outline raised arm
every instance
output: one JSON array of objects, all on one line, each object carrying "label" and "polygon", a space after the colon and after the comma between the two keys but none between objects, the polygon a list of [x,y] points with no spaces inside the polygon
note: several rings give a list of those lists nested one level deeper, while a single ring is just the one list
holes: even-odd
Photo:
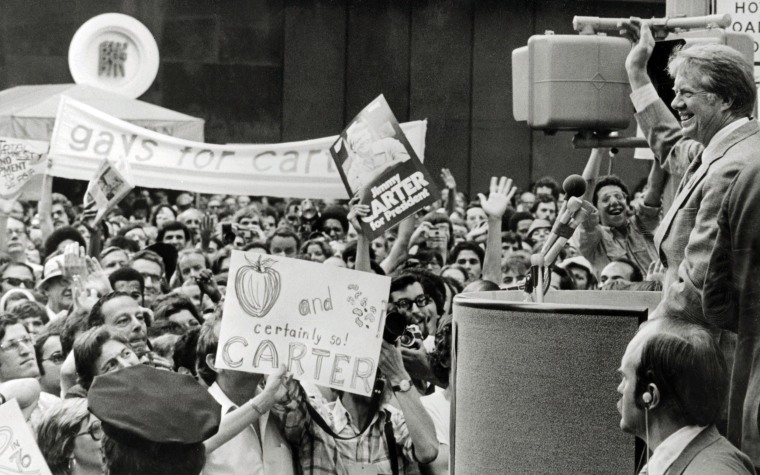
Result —
[{"label": "raised arm", "polygon": [[415,218],[411,216],[402,221],[399,225],[397,237],[391,249],[386,257],[380,264],[381,267],[388,276],[402,262],[407,258],[411,238],[415,228]]},{"label": "raised arm", "polygon": [[604,148],[593,148],[583,172],[583,177],[586,182],[586,190],[583,199],[587,201],[591,202],[593,197],[593,191],[599,174],[601,162],[605,154],[608,153],[608,149]]},{"label": "raised arm", "polygon": [[367,272],[372,272],[371,268],[370,247],[370,242],[360,224],[360,218],[370,215],[370,206],[365,204],[359,204],[357,200],[352,200],[353,203],[348,214],[348,220],[357,232],[357,247],[355,265],[355,270]]},{"label": "raised arm", "polygon": [[450,216],[455,211],[456,207],[456,201],[457,191],[456,180],[448,168],[441,168],[441,177],[444,183],[447,196],[446,206],[445,210],[447,215]]},{"label": "raised arm", "polygon": [[482,278],[497,284],[502,282],[501,259],[501,234],[502,218],[507,209],[512,198],[516,192],[512,179],[492,177],[490,184],[490,191],[487,199],[483,194],[479,194],[481,206],[488,218],[488,226],[485,256],[483,266]]},{"label": "raised arm", "polygon": [[[53,177],[46,171],[42,178],[41,196],[38,205],[38,212],[40,220],[40,226],[43,242],[52,234],[54,227],[52,217],[52,195]],[[52,163],[49,159],[49,165]]]}]

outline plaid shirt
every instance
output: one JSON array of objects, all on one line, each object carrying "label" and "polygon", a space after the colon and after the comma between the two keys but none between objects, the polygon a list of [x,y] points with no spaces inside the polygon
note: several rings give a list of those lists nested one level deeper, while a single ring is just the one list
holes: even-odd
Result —
[{"label": "plaid shirt", "polygon": [[406,473],[408,464],[414,466],[412,443],[402,411],[384,403],[379,413],[375,415],[369,429],[364,435],[351,440],[338,440],[323,431],[312,419],[305,405],[310,403],[337,435],[348,437],[356,435],[359,431],[339,399],[331,403],[318,396],[312,396],[306,401],[296,380],[289,386],[286,400],[272,408],[272,412],[278,416],[283,424],[286,437],[296,448],[304,474],[348,474],[347,464],[374,464],[378,474],[392,474],[384,429],[386,418],[390,416],[396,442],[400,473]]}]

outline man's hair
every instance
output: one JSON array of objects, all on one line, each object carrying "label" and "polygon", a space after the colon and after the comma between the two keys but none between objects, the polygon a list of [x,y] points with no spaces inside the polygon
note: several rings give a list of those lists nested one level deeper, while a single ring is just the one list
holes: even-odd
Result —
[{"label": "man's hair", "polygon": [[674,78],[678,75],[683,75],[697,80],[706,91],[715,94],[722,100],[731,102],[730,111],[742,117],[748,117],[753,115],[757,94],[754,78],[753,66],[735,49],[725,45],[711,44],[697,44],[690,47],[678,49],[671,56],[668,66],[668,74]]},{"label": "man's hair", "polygon": [[266,246],[267,251],[271,253],[271,246],[272,242],[275,237],[288,238],[294,238],[295,242],[296,253],[300,249],[300,245],[301,241],[299,235],[289,228],[285,227],[280,227],[275,230],[275,232],[267,239]]},{"label": "man's hair", "polygon": [[257,208],[253,205],[249,205],[242,208],[235,212],[232,219],[233,223],[238,223],[244,218],[250,218],[257,217],[261,222],[261,214]]},{"label": "man's hair", "polygon": [[599,178],[595,185],[592,197],[592,202],[594,206],[598,208],[598,196],[601,189],[606,186],[615,186],[619,187],[624,194],[626,198],[626,203],[630,203],[630,198],[629,191],[627,187],[619,177],[615,175],[607,175]]},{"label": "man's hair", "polygon": [[404,274],[410,274],[416,277],[417,280],[421,285],[425,294],[426,294],[432,298],[436,307],[436,314],[439,316],[443,314],[445,305],[446,291],[445,283],[441,277],[427,270],[419,268],[413,268],[404,270]]},{"label": "man's hair", "polygon": [[54,230],[44,242],[43,250],[45,258],[55,253],[61,243],[67,240],[76,241],[81,247],[86,247],[85,241],[80,232],[75,228],[71,226],[64,226]]},{"label": "man's hair", "polygon": [[129,262],[130,266],[133,266],[136,260],[145,260],[153,262],[159,265],[161,269],[162,276],[165,276],[165,267],[163,259],[156,252],[149,250],[145,249],[133,254]]},{"label": "man's hair", "polygon": [[541,178],[533,185],[532,190],[533,194],[538,198],[537,189],[540,187],[547,187],[551,189],[551,194],[555,201],[559,200],[561,190],[560,186],[557,181],[553,178],[549,176],[546,176]]},{"label": "man's hair", "polygon": [[11,313],[5,312],[0,314],[0,342],[5,336],[6,328],[13,325],[20,324],[28,331],[24,322],[18,317]]},{"label": "man's hair", "polygon": [[126,234],[131,231],[136,229],[140,229],[143,233],[147,240],[148,236],[147,232],[145,229],[145,225],[141,223],[129,223],[124,226],[117,231],[117,236],[122,236],[126,237]]},{"label": "man's hair", "polygon": [[194,328],[183,334],[174,344],[173,361],[173,368],[175,372],[181,367],[188,369],[193,376],[197,376],[196,363],[196,357],[197,345],[200,333],[200,328]]},{"label": "man's hair", "polygon": [[132,281],[138,281],[141,295],[144,296],[144,278],[138,271],[131,267],[127,266],[128,267],[121,267],[110,274],[108,278],[111,285],[115,289],[115,283],[125,281],[129,282]]},{"label": "man's hair", "polygon": [[73,348],[78,384],[85,389],[89,389],[94,379],[98,374],[98,369],[96,366],[96,360],[102,355],[102,347],[109,341],[118,341],[131,348],[127,339],[117,334],[110,331],[104,327],[95,327],[85,332],[75,339]]},{"label": "man's hair", "polygon": [[63,206],[65,214],[68,216],[69,222],[73,222],[75,219],[75,213],[71,202],[65,195],[58,193],[52,193],[51,198],[52,201],[51,206],[54,205],[59,204]]},{"label": "man's hair", "polygon": [[513,214],[509,221],[509,227],[512,232],[517,232],[517,227],[520,221],[527,220],[531,220],[531,221],[535,219],[531,213],[525,211],[521,211]]},{"label": "man's hair", "polygon": [[46,411],[36,431],[36,439],[39,447],[51,472],[55,474],[71,474],[70,468],[76,439],[83,423],[89,416],[86,398],[74,398],[63,400]]},{"label": "man's hair", "polygon": [[555,210],[557,210],[557,200],[553,196],[541,195],[537,195],[533,205],[531,208],[531,214],[535,214],[538,209],[539,205],[543,203],[553,203],[555,207]]},{"label": "man's hair", "polygon": [[192,239],[192,235],[190,229],[184,224],[178,221],[170,221],[165,223],[159,228],[157,238],[157,242],[163,242],[166,232],[171,231],[182,230],[186,241],[190,241]]},{"label": "man's hair", "polygon": [[43,324],[47,324],[49,321],[49,317],[45,308],[43,305],[35,301],[27,300],[23,300],[13,305],[12,305],[9,311],[23,320],[30,318],[40,318]]},{"label": "man's hair", "polygon": [[62,353],[67,356],[72,351],[76,335],[89,329],[88,324],[89,313],[84,310],[78,310],[68,315],[63,321],[63,326],[61,330],[61,341]]},{"label": "man's hair", "polygon": [[104,325],[105,321],[105,317],[102,311],[103,305],[109,301],[119,297],[125,297],[132,298],[130,295],[122,291],[113,291],[103,296],[95,303],[90,311],[87,322],[88,322],[88,328],[91,328]]},{"label": "man's hair", "polygon": [[418,276],[414,274],[409,273],[405,273],[405,274],[393,277],[391,281],[390,289],[390,293],[401,291],[415,283],[419,283],[420,281]]},{"label": "man's hair", "polygon": [[207,365],[206,361],[206,355],[211,354],[216,354],[218,346],[218,337],[215,333],[215,326],[221,322],[221,310],[222,306],[220,305],[214,315],[206,319],[200,330],[196,348],[196,361],[197,371],[199,375],[209,387],[216,381],[216,372]]},{"label": "man's hair", "polygon": [[326,222],[326,221],[331,219],[339,221],[339,222],[344,233],[348,233],[348,223],[347,212],[344,208],[337,206],[333,206],[326,209],[322,212],[320,217],[317,223],[316,229],[323,231],[323,226]]},{"label": "man's hair", "polygon": [[186,445],[150,442],[138,448],[119,442],[105,434],[102,441],[106,472],[110,475],[163,475],[167,474],[178,475],[200,475],[206,460],[205,449],[202,442]]},{"label": "man's hair", "polygon": [[630,282],[640,282],[644,279],[642,273],[637,264],[630,259],[624,257],[620,257],[613,260],[612,262],[618,262],[623,263],[631,267],[632,269],[631,277]]},{"label": "man's hair", "polygon": [[114,236],[106,241],[106,248],[111,247],[120,249],[129,253],[134,253],[140,250],[139,244],[137,242],[123,236]]},{"label": "man's hair", "polygon": [[650,336],[644,344],[640,361],[636,371],[635,401],[638,406],[643,408],[642,397],[649,384],[655,384],[660,393],[660,407],[668,411],[680,424],[704,426],[716,423],[721,416],[723,404],[727,395],[729,378],[727,365],[722,351],[707,330],[697,325],[671,319],[661,322],[662,327]]},{"label": "man's hair", "polygon": [[183,310],[188,310],[201,325],[204,321],[198,310],[191,300],[186,296],[182,294],[169,294],[155,303],[154,306],[154,318],[155,322],[163,320],[167,320],[173,315]]},{"label": "man's hair", "polygon": [[[480,246],[472,242],[465,241],[467,242],[461,242],[458,244],[451,250],[448,261],[450,263],[456,263],[458,256],[461,251],[468,250],[474,252],[478,257],[482,266],[484,262],[485,252]],[[478,276],[470,276],[474,278]]]},{"label": "man's hair", "polygon": [[444,213],[437,211],[432,211],[423,216],[422,221],[424,222],[428,222],[434,225],[441,224],[446,224],[448,228],[449,234],[449,245],[453,242],[454,238],[453,226],[451,221],[449,217]]}]

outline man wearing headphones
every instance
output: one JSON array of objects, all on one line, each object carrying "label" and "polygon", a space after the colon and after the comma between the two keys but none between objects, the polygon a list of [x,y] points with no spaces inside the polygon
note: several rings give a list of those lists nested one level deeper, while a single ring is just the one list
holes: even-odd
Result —
[{"label": "man wearing headphones", "polygon": [[617,389],[622,396],[618,403],[618,409],[621,414],[620,429],[644,440],[648,446],[646,464],[639,473],[648,475],[703,474],[756,474],[753,465],[749,458],[718,433],[715,424],[720,417],[728,388],[727,364],[720,349],[706,330],[696,325],[663,319],[659,319],[644,323],[627,347],[620,366],[621,382]]}]

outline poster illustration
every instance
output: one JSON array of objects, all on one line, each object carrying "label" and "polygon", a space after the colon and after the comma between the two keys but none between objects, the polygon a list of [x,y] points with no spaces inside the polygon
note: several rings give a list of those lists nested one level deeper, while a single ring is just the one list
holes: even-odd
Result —
[{"label": "poster illustration", "polygon": [[356,116],[341,134],[330,150],[345,186],[350,196],[359,196],[361,203],[370,205],[372,215],[362,219],[362,226],[369,239],[373,239],[396,225],[402,220],[440,197],[439,191],[401,129],[382,94],[373,101]]},{"label": "poster illustration", "polygon": [[101,165],[92,179],[89,184],[84,199],[84,209],[90,212],[95,211],[95,223],[100,222],[109,210],[113,209],[134,187],[131,177],[128,164],[124,161],[114,163],[106,159],[102,161]]},{"label": "poster illustration", "polygon": [[7,199],[13,199],[17,197],[26,183],[34,176],[44,174],[47,166],[47,152],[49,146],[48,142],[0,137],[0,197]]},{"label": "poster illustration", "polygon": [[389,277],[290,258],[232,251],[227,291],[216,359],[216,367],[248,372],[269,374],[284,363],[296,379],[370,397],[375,378],[382,339],[390,281]]},{"label": "poster illustration", "polygon": [[4,404],[0,405],[0,474],[35,475],[52,475],[35,441],[35,436],[27,424],[16,400],[13,399]]}]

